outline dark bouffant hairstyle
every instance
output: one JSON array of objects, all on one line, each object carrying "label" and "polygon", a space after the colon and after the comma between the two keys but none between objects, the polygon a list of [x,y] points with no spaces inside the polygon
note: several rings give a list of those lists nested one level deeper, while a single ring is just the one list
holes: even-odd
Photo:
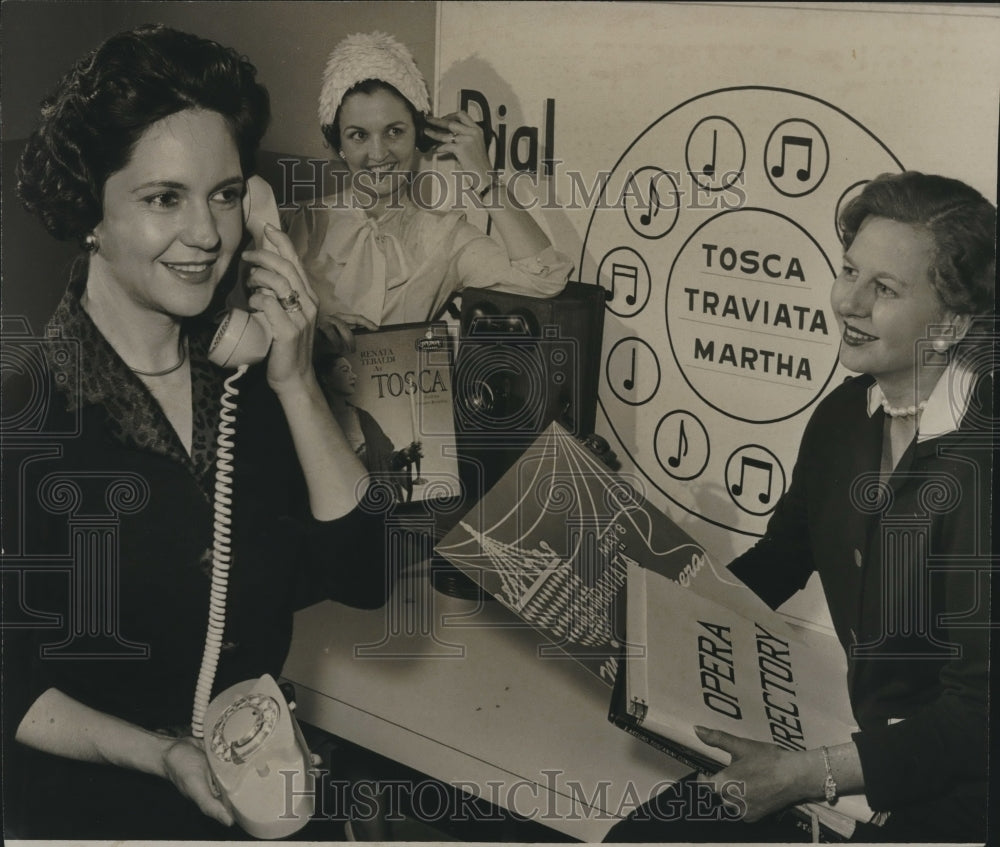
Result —
[{"label": "dark bouffant hairstyle", "polygon": [[340,150],[340,113],[343,102],[352,94],[359,93],[370,95],[378,91],[386,91],[400,99],[408,107],[415,130],[417,149],[422,152],[427,152],[437,143],[425,133],[427,122],[424,113],[418,111],[402,93],[392,85],[384,81],[376,79],[366,79],[356,84],[346,91],[338,108],[333,122],[322,126],[321,131],[328,144],[335,151]]},{"label": "dark bouffant hairstyle", "polygon": [[865,219],[870,216],[881,217],[925,228],[934,239],[935,247],[931,282],[945,306],[958,314],[975,316],[990,314],[994,309],[996,265],[996,208],[979,193],[961,181],[944,177],[910,171],[901,173],[884,174],[867,183],[860,194],[847,203],[840,215],[841,238],[846,250],[851,245]]},{"label": "dark bouffant hairstyle", "polygon": [[38,216],[48,231],[59,240],[82,239],[103,218],[102,201],[104,185],[109,176],[125,166],[143,132],[156,121],[191,107],[220,113],[232,129],[244,174],[252,173],[255,155],[270,118],[268,91],[256,81],[256,68],[234,51],[202,38],[159,25],[147,25],[114,35],[75,65],[42,103],[40,125],[30,137],[17,167],[18,194],[26,210]]}]

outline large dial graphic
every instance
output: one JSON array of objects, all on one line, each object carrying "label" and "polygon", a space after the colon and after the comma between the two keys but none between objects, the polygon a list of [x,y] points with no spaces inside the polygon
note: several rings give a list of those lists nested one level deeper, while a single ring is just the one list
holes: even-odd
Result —
[{"label": "large dial graphic", "polygon": [[870,131],[838,107],[801,92],[761,87],[739,87],[702,94],[663,114],[638,136],[611,169],[589,225],[581,262],[581,280],[603,286],[608,293],[600,405],[621,448],[649,482],[680,507],[717,525],[748,534],[759,534],[789,483],[801,432],[816,402],[846,374],[838,365],[839,333],[828,295],[842,256],[835,219],[840,208],[876,174],[903,169],[901,163]]}]

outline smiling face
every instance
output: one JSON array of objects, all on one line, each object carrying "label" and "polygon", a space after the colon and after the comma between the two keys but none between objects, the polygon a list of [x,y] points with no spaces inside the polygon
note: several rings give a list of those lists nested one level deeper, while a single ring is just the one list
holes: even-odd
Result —
[{"label": "smiling face", "polygon": [[108,177],[103,190],[103,219],[94,229],[101,247],[90,259],[89,281],[98,278],[143,308],[176,317],[194,316],[204,311],[241,241],[243,232],[241,200],[244,185],[238,152],[233,136],[223,117],[215,112],[190,109],[168,116],[149,126],[139,139],[126,166]]},{"label": "smiling face", "polygon": [[843,267],[832,287],[831,302],[842,336],[840,359],[845,368],[874,376],[887,397],[911,404],[917,368],[917,341],[928,337],[928,327],[950,322],[954,316],[944,307],[931,283],[931,269],[935,246],[932,236],[922,228],[881,217],[869,217],[863,223],[844,258]]},{"label": "smiling face", "polygon": [[370,94],[360,91],[349,94],[342,102],[338,115],[340,151],[350,171],[366,192],[372,192],[382,201],[389,199],[402,188],[417,165],[416,131],[410,107],[402,98],[384,89],[378,89]]}]

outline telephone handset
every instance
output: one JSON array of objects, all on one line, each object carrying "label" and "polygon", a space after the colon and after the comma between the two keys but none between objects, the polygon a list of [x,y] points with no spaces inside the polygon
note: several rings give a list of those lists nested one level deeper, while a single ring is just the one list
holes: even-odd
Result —
[{"label": "telephone handset", "polygon": [[[250,312],[243,308],[237,307],[231,309],[224,317],[211,344],[208,356],[213,363],[226,368],[255,364],[266,357],[270,347],[271,335],[267,321],[261,313]],[[243,204],[243,209],[246,228],[251,235],[256,249],[274,249],[264,236],[264,225],[269,223],[280,229],[280,223],[276,201],[268,182],[255,174],[247,180]],[[246,275],[245,267],[241,267],[241,272],[235,291],[236,299],[240,306],[245,306],[244,283]]]}]

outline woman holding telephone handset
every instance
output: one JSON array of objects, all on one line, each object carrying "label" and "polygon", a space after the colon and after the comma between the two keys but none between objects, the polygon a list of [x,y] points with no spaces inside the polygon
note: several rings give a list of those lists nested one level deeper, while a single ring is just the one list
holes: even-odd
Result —
[{"label": "woman holding telephone handset", "polygon": [[[5,536],[15,524],[24,528],[21,549],[46,549],[30,539],[66,536],[66,517],[45,506],[43,471],[72,481],[82,493],[78,511],[89,515],[117,500],[101,488],[101,479],[130,486],[135,499],[117,512],[113,607],[101,623],[110,638],[64,657],[41,650],[64,633],[38,630],[27,636],[25,678],[6,677],[5,722],[20,744],[5,744],[5,782],[24,786],[24,805],[7,804],[20,820],[7,834],[51,838],[231,838],[233,816],[212,779],[202,744],[189,735],[194,690],[206,637],[216,501],[217,428],[227,380],[231,399],[231,570],[214,692],[266,673],[277,678],[288,649],[293,609],[328,596],[362,606],[379,606],[385,595],[380,516],[368,502],[366,472],[337,426],[310,365],[317,301],[288,238],[272,224],[262,228],[264,242],[246,250],[251,306],[270,349],[265,361],[235,380],[208,357],[216,327],[204,317],[245,236],[242,198],[269,115],[268,96],[247,60],[213,42],[155,25],[115,35],[71,69],[43,105],[41,122],[23,153],[18,173],[20,198],[56,238],[79,240],[85,252],[75,264],[67,291],[50,322],[48,335],[73,340],[80,360],[49,357],[50,401],[42,434],[79,426],[57,459],[24,471],[20,521],[5,520]],[[72,619],[74,599],[96,588],[62,580],[29,581],[21,601],[41,612]],[[365,561],[344,557],[361,533],[370,547]],[[89,579],[76,561],[74,579]]]},{"label": "woman holding telephone handset", "polygon": [[[325,198],[315,207],[302,207],[291,220],[288,230],[319,300],[319,326],[336,341],[348,328],[426,321],[437,317],[453,295],[466,288],[490,288],[539,297],[553,297],[563,289],[572,266],[568,257],[554,250],[546,235],[491,170],[482,129],[462,110],[443,117],[432,117],[425,81],[406,47],[382,32],[349,35],[332,50],[324,74],[319,110],[322,134],[349,170],[350,184],[342,194]],[[467,222],[464,212],[428,209],[412,189],[421,154],[430,151],[453,158],[459,171],[466,175],[489,212],[502,244]]]}]

